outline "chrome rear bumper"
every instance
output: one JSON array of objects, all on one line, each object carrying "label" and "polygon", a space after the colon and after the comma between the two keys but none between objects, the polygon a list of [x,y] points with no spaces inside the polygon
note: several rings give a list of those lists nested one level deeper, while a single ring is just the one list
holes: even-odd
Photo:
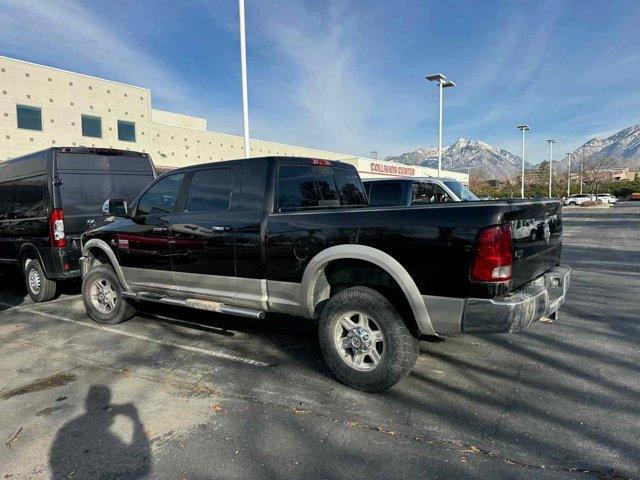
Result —
[{"label": "chrome rear bumper", "polygon": [[571,270],[569,266],[560,265],[550,270],[525,286],[513,292],[507,298],[491,299],[468,298],[465,303],[461,327],[462,333],[509,333],[518,331],[541,319],[556,312],[564,302],[571,279]]}]

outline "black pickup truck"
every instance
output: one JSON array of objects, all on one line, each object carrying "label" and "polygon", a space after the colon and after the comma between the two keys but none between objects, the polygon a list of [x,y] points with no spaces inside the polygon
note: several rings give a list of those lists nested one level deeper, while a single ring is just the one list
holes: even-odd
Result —
[{"label": "black pickup truck", "polygon": [[[546,315],[554,315],[564,300],[570,280],[570,268],[560,265],[562,225],[559,201],[505,201],[444,203],[407,207],[370,207],[361,181],[354,167],[344,163],[306,158],[266,157],[198,165],[168,172],[151,184],[128,208],[119,198],[105,202],[105,214],[123,217],[84,234],[82,250],[83,299],[89,316],[96,322],[114,324],[131,318],[139,301],[152,301],[262,319],[266,312],[278,312],[319,320],[319,340],[324,358],[338,379],[349,386],[368,391],[386,390],[410,372],[418,354],[418,340],[426,336],[515,332]],[[525,219],[541,231],[536,238],[515,236],[513,225]]]}]

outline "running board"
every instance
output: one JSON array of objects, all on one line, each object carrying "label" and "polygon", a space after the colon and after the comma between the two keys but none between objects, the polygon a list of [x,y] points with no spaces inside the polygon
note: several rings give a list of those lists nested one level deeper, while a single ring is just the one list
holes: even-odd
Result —
[{"label": "running board", "polygon": [[262,319],[266,316],[264,311],[242,307],[230,306],[219,302],[197,299],[182,299],[173,297],[163,296],[155,293],[145,292],[134,293],[126,291],[122,293],[124,297],[140,300],[174,305],[219,313],[258,319]]}]

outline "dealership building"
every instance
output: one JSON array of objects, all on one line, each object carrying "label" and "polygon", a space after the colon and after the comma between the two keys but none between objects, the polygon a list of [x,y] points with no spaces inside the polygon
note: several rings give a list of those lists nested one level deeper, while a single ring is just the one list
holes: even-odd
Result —
[{"label": "dealership building", "polygon": [[[116,82],[0,56],[0,162],[52,146],[82,146],[131,150],[149,153],[157,167],[167,169],[207,162],[244,158],[243,137],[208,131],[206,119],[152,108],[151,90],[145,88]],[[252,139],[250,156],[301,156],[344,161],[355,165],[362,177],[407,176],[436,176],[435,169],[392,163],[341,153]],[[455,172],[444,172],[444,176],[456,178],[467,184],[469,175]]]}]

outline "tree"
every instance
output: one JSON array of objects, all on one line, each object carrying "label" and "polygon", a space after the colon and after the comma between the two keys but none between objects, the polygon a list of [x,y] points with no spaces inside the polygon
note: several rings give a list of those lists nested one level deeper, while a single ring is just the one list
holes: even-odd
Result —
[{"label": "tree", "polygon": [[591,195],[597,195],[599,190],[599,186],[610,178],[609,170],[616,166],[616,161],[615,159],[604,154],[596,154],[585,160],[583,164],[583,176],[585,183],[589,185],[591,190]]}]

